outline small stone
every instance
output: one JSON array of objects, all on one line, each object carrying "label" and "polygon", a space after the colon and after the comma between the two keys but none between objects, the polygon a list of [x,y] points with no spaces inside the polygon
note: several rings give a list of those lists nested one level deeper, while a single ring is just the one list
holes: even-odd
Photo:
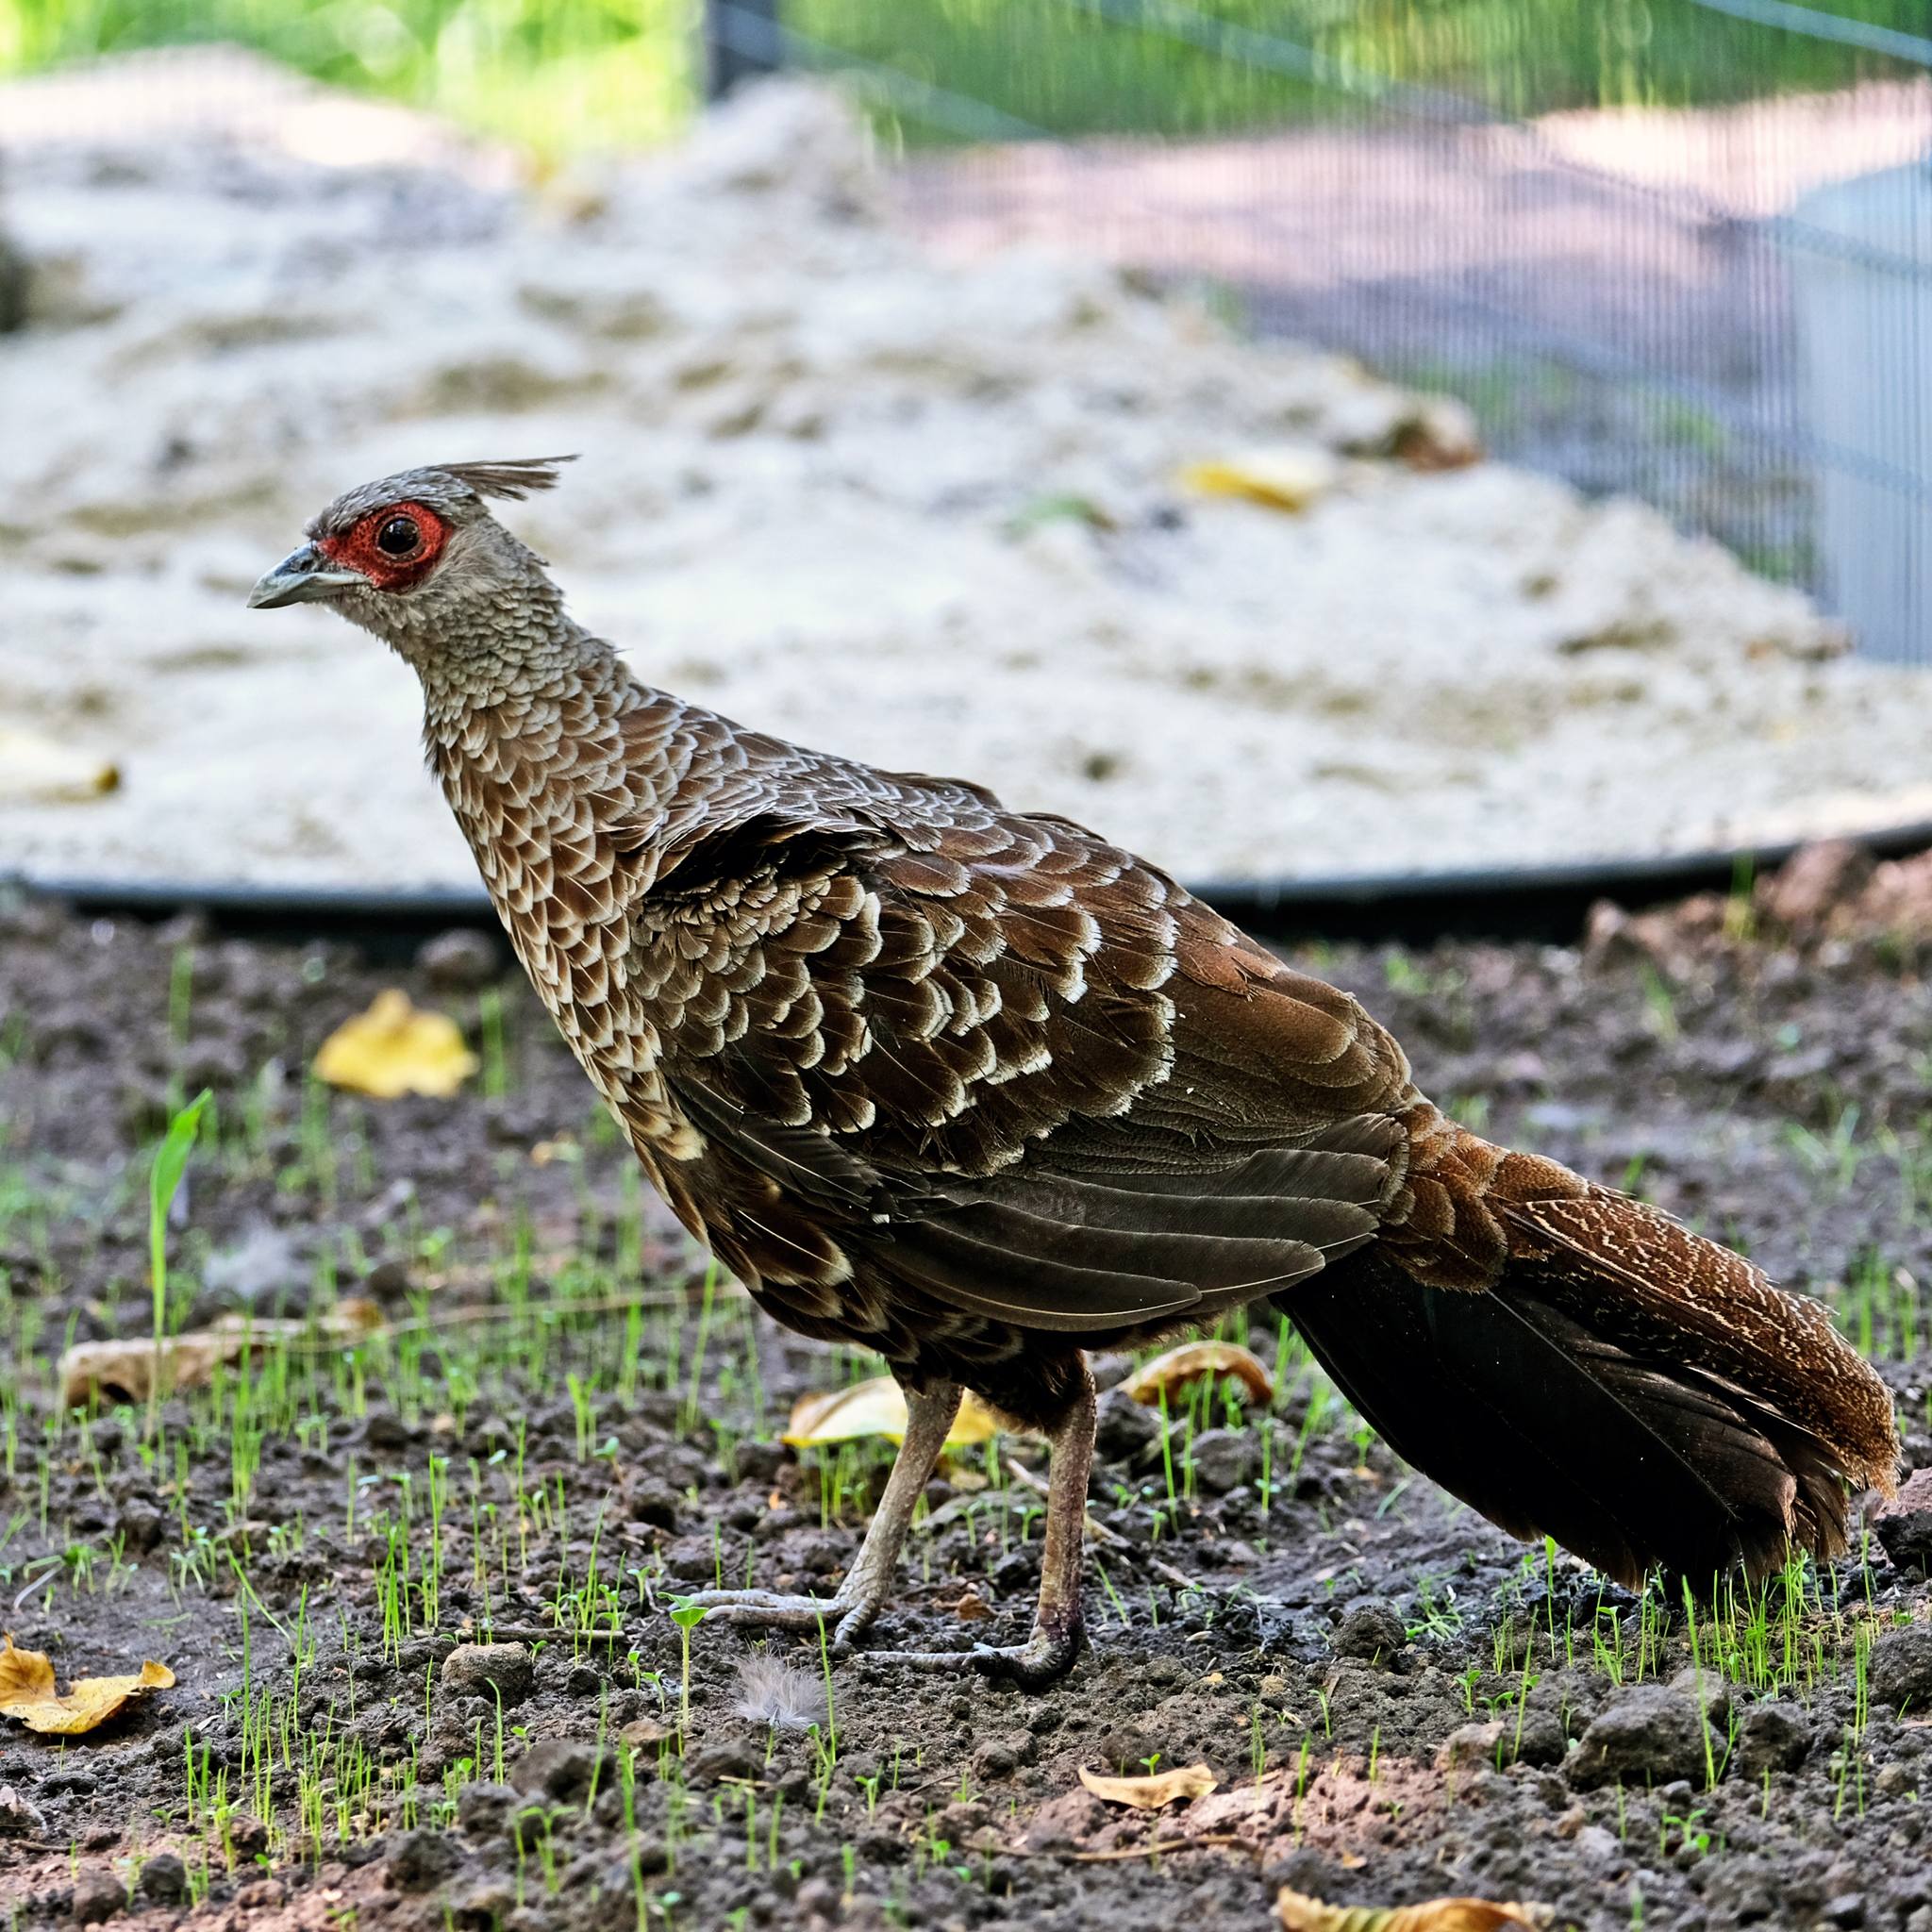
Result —
[{"label": "small stone", "polygon": [[1894,1564],[1907,1571],[1923,1572],[1932,1567],[1932,1468],[1918,1470],[1907,1480],[1896,1496],[1882,1504],[1872,1524],[1878,1540]]},{"label": "small stone", "polygon": [[978,1746],[971,1761],[975,1778],[990,1782],[1003,1780],[1012,1775],[1017,1767],[1017,1758],[1009,1746],[1000,1740],[992,1740]]},{"label": "small stone", "polygon": [[165,1520],[158,1508],[144,1499],[135,1498],[119,1506],[118,1527],[127,1549],[137,1552],[151,1552],[158,1545],[165,1527]]},{"label": "small stone", "polygon": [[82,1873],[74,1884],[70,1912],[75,1923],[83,1925],[101,1924],[120,1913],[127,1905],[127,1894],[121,1881],[109,1870],[92,1869]]},{"label": "small stone", "polygon": [[[1018,1596],[1036,1585],[1039,1574],[1040,1545],[1030,1542],[1015,1546],[992,1566],[988,1580],[997,1597]],[[973,1607],[973,1592],[969,1591],[957,1613],[970,1621],[990,1613],[981,1599]]]},{"label": "small stone", "polygon": [[1270,1889],[1284,1888],[1314,1897],[1324,1897],[1332,1894],[1340,1884],[1346,1882],[1341,1870],[1325,1854],[1312,1846],[1302,1846],[1266,1866],[1262,1874],[1264,1885]]},{"label": "small stone", "polygon": [[[667,1574],[680,1581],[714,1583],[717,1579],[718,1552],[709,1538],[693,1535],[680,1538],[664,1546],[661,1553]],[[814,1532],[791,1539],[788,1553],[795,1566],[816,1574],[828,1574],[840,1567],[841,1550],[832,1545],[830,1539]]]},{"label": "small stone", "polygon": [[425,942],[417,955],[417,963],[435,989],[442,992],[476,991],[490,984],[501,972],[504,966],[497,944],[487,935],[468,927],[448,930]]},{"label": "small stone", "polygon": [[491,1925],[505,1924],[517,1900],[520,1888],[515,1874],[487,1874],[468,1881],[449,1897],[452,1915],[458,1923],[470,1922]]},{"label": "small stone", "polygon": [[1100,1458],[1107,1461],[1132,1462],[1143,1451],[1152,1447],[1158,1440],[1160,1425],[1158,1414],[1119,1389],[1113,1389],[1101,1397],[1097,1408],[1095,1448]]},{"label": "small stone", "polygon": [[236,1895],[235,1904],[242,1910],[270,1909],[286,1902],[286,1891],[281,1882],[272,1877],[263,1877],[242,1887]]},{"label": "small stone", "polygon": [[762,1753],[755,1750],[744,1740],[726,1738],[707,1743],[688,1762],[688,1775],[693,1783],[713,1783],[724,1778],[754,1779],[762,1772]]},{"label": "small stone", "polygon": [[1567,1757],[1568,1740],[1560,1723],[1553,1712],[1533,1709],[1524,1713],[1521,1724],[1509,1726],[1504,1741],[1505,1761],[1541,1768],[1561,1765]]},{"label": "small stone", "polygon": [[1845,840],[1823,840],[1803,846],[1759,889],[1761,909],[1777,924],[1795,931],[1816,931],[1825,926],[1835,911],[1849,905],[1871,880],[1875,863],[1871,852]]},{"label": "small stone", "polygon": [[1259,1446],[1252,1432],[1218,1427],[1195,1435],[1191,1453],[1198,1487],[1211,1494],[1224,1494],[1249,1480],[1259,1464]]},{"label": "small stone", "polygon": [[493,1707],[498,1697],[505,1707],[517,1704],[529,1695],[534,1684],[534,1666],[530,1652],[522,1643],[469,1643],[457,1645],[443,1659],[439,1676],[446,1697],[480,1696]]},{"label": "small stone", "polygon": [[1908,1706],[1919,1711],[1932,1705],[1932,1625],[1920,1624],[1890,1631],[1877,1638],[1871,1651],[1869,1680],[1873,1700],[1897,1709]]},{"label": "small stone", "polygon": [[413,1284],[409,1264],[399,1257],[388,1257],[373,1264],[363,1277],[360,1286],[363,1296],[384,1305],[398,1305],[405,1301],[412,1290]]},{"label": "small stone", "polygon": [[1623,1863],[1627,1861],[1621,1840],[1605,1826],[1593,1824],[1583,1826],[1574,1836],[1574,1842],[1578,1853],[1591,1861],[1600,1863]]},{"label": "small stone", "polygon": [[187,1894],[187,1871],[183,1859],[173,1852],[161,1852],[145,1860],[141,1867],[136,1890],[144,1902],[158,1906],[170,1906],[179,1903]]},{"label": "small stone", "polygon": [[408,1892],[424,1892],[440,1886],[456,1872],[462,1859],[458,1848],[446,1833],[417,1828],[399,1834],[391,1850],[387,1869],[388,1881],[393,1889]]},{"label": "small stone", "polygon": [[1895,1759],[1880,1767],[1874,1776],[1874,1788],[1879,1794],[1890,1797],[1901,1795],[1915,1787],[1918,1781],[1915,1774],[1909,1766]]},{"label": "small stone", "polygon": [[1753,1782],[1759,1781],[1767,1771],[1780,1772],[1794,1769],[1810,1751],[1810,1729],[1804,1712],[1795,1704],[1774,1701],[1750,1707],[1741,1717],[1734,1763],[1740,1775]]},{"label": "small stone", "polygon": [[1713,1727],[1720,1731],[1726,1729],[1730,1709],[1729,1688],[1722,1677],[1710,1672],[1687,1668],[1669,1680],[1668,1689],[1696,1705],[1700,1700],[1706,1716]]},{"label": "small stone", "polygon": [[803,1915],[816,1913],[829,1919],[840,1910],[840,1889],[826,1876],[813,1876],[806,1880],[799,1888],[794,1903],[796,1910]]},{"label": "small stone", "polygon": [[633,1720],[624,1724],[618,1732],[619,1744],[641,1753],[640,1769],[655,1764],[659,1748],[675,1736],[675,1727],[658,1719],[646,1717]]},{"label": "small stone", "polygon": [[381,1452],[397,1452],[410,1448],[415,1439],[415,1431],[391,1408],[372,1407],[365,1417],[362,1427],[362,1441],[369,1448]]},{"label": "small stone", "polygon": [[561,1804],[579,1805],[588,1796],[602,1761],[602,1754],[594,1743],[570,1738],[554,1738],[538,1742],[526,1750],[510,1772],[510,1781],[516,1790],[527,1796],[540,1795]]},{"label": "small stone", "polygon": [[45,1819],[39,1809],[11,1785],[0,1786],[0,1836],[32,1836],[44,1834],[47,1828]]},{"label": "small stone", "polygon": [[1506,1727],[1500,1721],[1468,1723],[1452,1731],[1437,1755],[1438,1765],[1444,1770],[1459,1770],[1474,1766],[1494,1767]]},{"label": "small stone", "polygon": [[1820,1915],[1824,1924],[1850,1928],[1861,1927],[1866,1922],[1866,1903],[1862,1894],[1853,1892],[1840,1894],[1826,1901],[1821,1908]]},{"label": "small stone", "polygon": [[1355,1607],[1344,1615],[1330,1642],[1337,1657],[1356,1658],[1385,1669],[1391,1668],[1407,1642],[1407,1629],[1391,1605],[1374,1600]]},{"label": "small stone", "polygon": [[463,1787],[457,1799],[457,1817],[459,1827],[470,1837],[481,1839],[494,1838],[505,1834],[510,1813],[520,1801],[520,1793],[508,1784],[480,1782]]},{"label": "small stone", "polygon": [[1640,1784],[1700,1779],[1707,1770],[1707,1741],[1715,1755],[1722,1752],[1722,1737],[1707,1741],[1704,1719],[1693,1698],[1667,1685],[1646,1684],[1628,1690],[1605,1708],[1588,1726],[1567,1772],[1573,1785],[1582,1790],[1619,1781]]}]

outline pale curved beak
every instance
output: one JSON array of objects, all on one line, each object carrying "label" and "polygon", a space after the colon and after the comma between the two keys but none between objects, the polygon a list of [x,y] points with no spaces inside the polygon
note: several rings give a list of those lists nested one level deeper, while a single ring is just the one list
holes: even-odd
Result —
[{"label": "pale curved beak", "polygon": [[359,573],[331,565],[312,544],[306,544],[283,559],[255,584],[246,600],[249,608],[273,608],[301,602],[326,598],[343,590],[364,585],[367,581]]}]

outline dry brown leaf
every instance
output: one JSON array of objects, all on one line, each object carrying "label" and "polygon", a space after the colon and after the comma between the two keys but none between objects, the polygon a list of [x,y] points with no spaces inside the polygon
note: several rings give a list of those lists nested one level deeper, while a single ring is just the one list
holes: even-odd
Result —
[{"label": "dry brown leaf", "polygon": [[402,991],[385,988],[365,1011],[342,1023],[323,1043],[312,1065],[316,1077],[331,1085],[385,1099],[414,1093],[443,1098],[454,1094],[480,1063],[465,1043],[460,1030],[446,1014],[416,1008]]},{"label": "dry brown leaf", "polygon": [[38,1733],[74,1736],[91,1732],[120,1712],[135,1697],[175,1685],[175,1674],[165,1665],[146,1660],[137,1674],[75,1679],[64,1696],[57,1694],[56,1678],[50,1659],[42,1653],[17,1649],[9,1631],[0,1651],[0,1715],[18,1720]]},{"label": "dry brown leaf", "polygon": [[120,785],[120,769],[111,761],[11,727],[0,726],[0,801],[41,804],[57,803],[83,803],[113,791]]},{"label": "dry brown leaf", "polygon": [[[794,1404],[782,1441],[795,1448],[824,1446],[874,1436],[901,1442],[908,1421],[904,1395],[895,1379],[888,1374],[854,1384],[842,1390],[803,1394]],[[981,1444],[1002,1431],[1002,1424],[990,1408],[968,1391],[945,1442],[948,1448]]]},{"label": "dry brown leaf", "polygon": [[1123,1386],[1129,1396],[1143,1404],[1157,1407],[1164,1391],[1171,1399],[1175,1391],[1203,1377],[1233,1375],[1242,1383],[1255,1402],[1272,1405],[1275,1391],[1269,1369],[1249,1350],[1230,1342],[1196,1341],[1165,1351],[1130,1376]]},{"label": "dry brown leaf", "polygon": [[1327,450],[1315,445],[1284,445],[1253,449],[1223,458],[1193,461],[1183,467],[1179,479],[1183,487],[1200,495],[1238,498],[1289,513],[1304,510],[1333,488],[1340,475],[1340,463]]},{"label": "dry brown leaf", "polygon": [[1157,1811],[1181,1800],[1207,1796],[1218,1788],[1218,1779],[1205,1763],[1141,1775],[1114,1777],[1094,1774],[1083,1766],[1078,1769],[1079,1781],[1090,1792],[1106,1802],[1120,1804],[1142,1810]]},{"label": "dry brown leaf", "polygon": [[92,1395],[138,1406],[149,1399],[158,1367],[160,1394],[208,1382],[218,1363],[232,1364],[254,1348],[304,1339],[313,1332],[325,1341],[355,1343],[381,1330],[384,1318],[373,1301],[352,1296],[338,1303],[312,1326],[303,1321],[225,1316],[207,1328],[163,1338],[158,1350],[152,1338],[118,1339],[75,1344],[62,1354],[58,1365],[62,1407],[83,1407]]},{"label": "dry brown leaf", "polygon": [[1532,1908],[1516,1903],[1496,1903],[1466,1897],[1441,1898],[1412,1907],[1389,1908],[1335,1907],[1285,1888],[1277,1894],[1277,1914],[1284,1932],[1496,1932],[1496,1928],[1518,1926],[1537,1927],[1541,1922]]}]

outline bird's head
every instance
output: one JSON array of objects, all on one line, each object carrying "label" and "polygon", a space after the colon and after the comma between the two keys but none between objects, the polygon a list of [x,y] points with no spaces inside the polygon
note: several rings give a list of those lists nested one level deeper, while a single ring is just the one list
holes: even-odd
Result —
[{"label": "bird's head", "polygon": [[358,487],[339,497],[308,525],[305,542],[257,581],[247,599],[251,608],[273,608],[299,602],[324,602],[414,658],[432,640],[459,638],[482,626],[498,630],[537,605],[549,609],[557,595],[539,559],[491,514],[488,497],[518,499],[557,483],[558,466],[571,457],[509,461],[441,464],[412,469]]}]

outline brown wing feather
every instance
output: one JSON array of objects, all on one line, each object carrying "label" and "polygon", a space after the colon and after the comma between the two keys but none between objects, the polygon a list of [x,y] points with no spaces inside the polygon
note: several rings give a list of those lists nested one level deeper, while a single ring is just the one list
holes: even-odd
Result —
[{"label": "brown wing feather", "polygon": [[1211,1312],[1300,1280],[1372,1238],[1407,1158],[1402,1129],[1382,1108],[1408,1081],[1400,1052],[1345,994],[1290,972],[1153,870],[1066,824],[992,815],[957,836],[943,826],[919,850],[886,831],[787,823],[769,809],[684,846],[655,901],[673,925],[680,904],[713,929],[716,894],[785,912],[762,923],[758,972],[712,1010],[678,1003],[665,1078],[696,1126],[829,1218],[834,1240],[937,1299],[973,1314],[1042,1329],[1094,1332]]}]

